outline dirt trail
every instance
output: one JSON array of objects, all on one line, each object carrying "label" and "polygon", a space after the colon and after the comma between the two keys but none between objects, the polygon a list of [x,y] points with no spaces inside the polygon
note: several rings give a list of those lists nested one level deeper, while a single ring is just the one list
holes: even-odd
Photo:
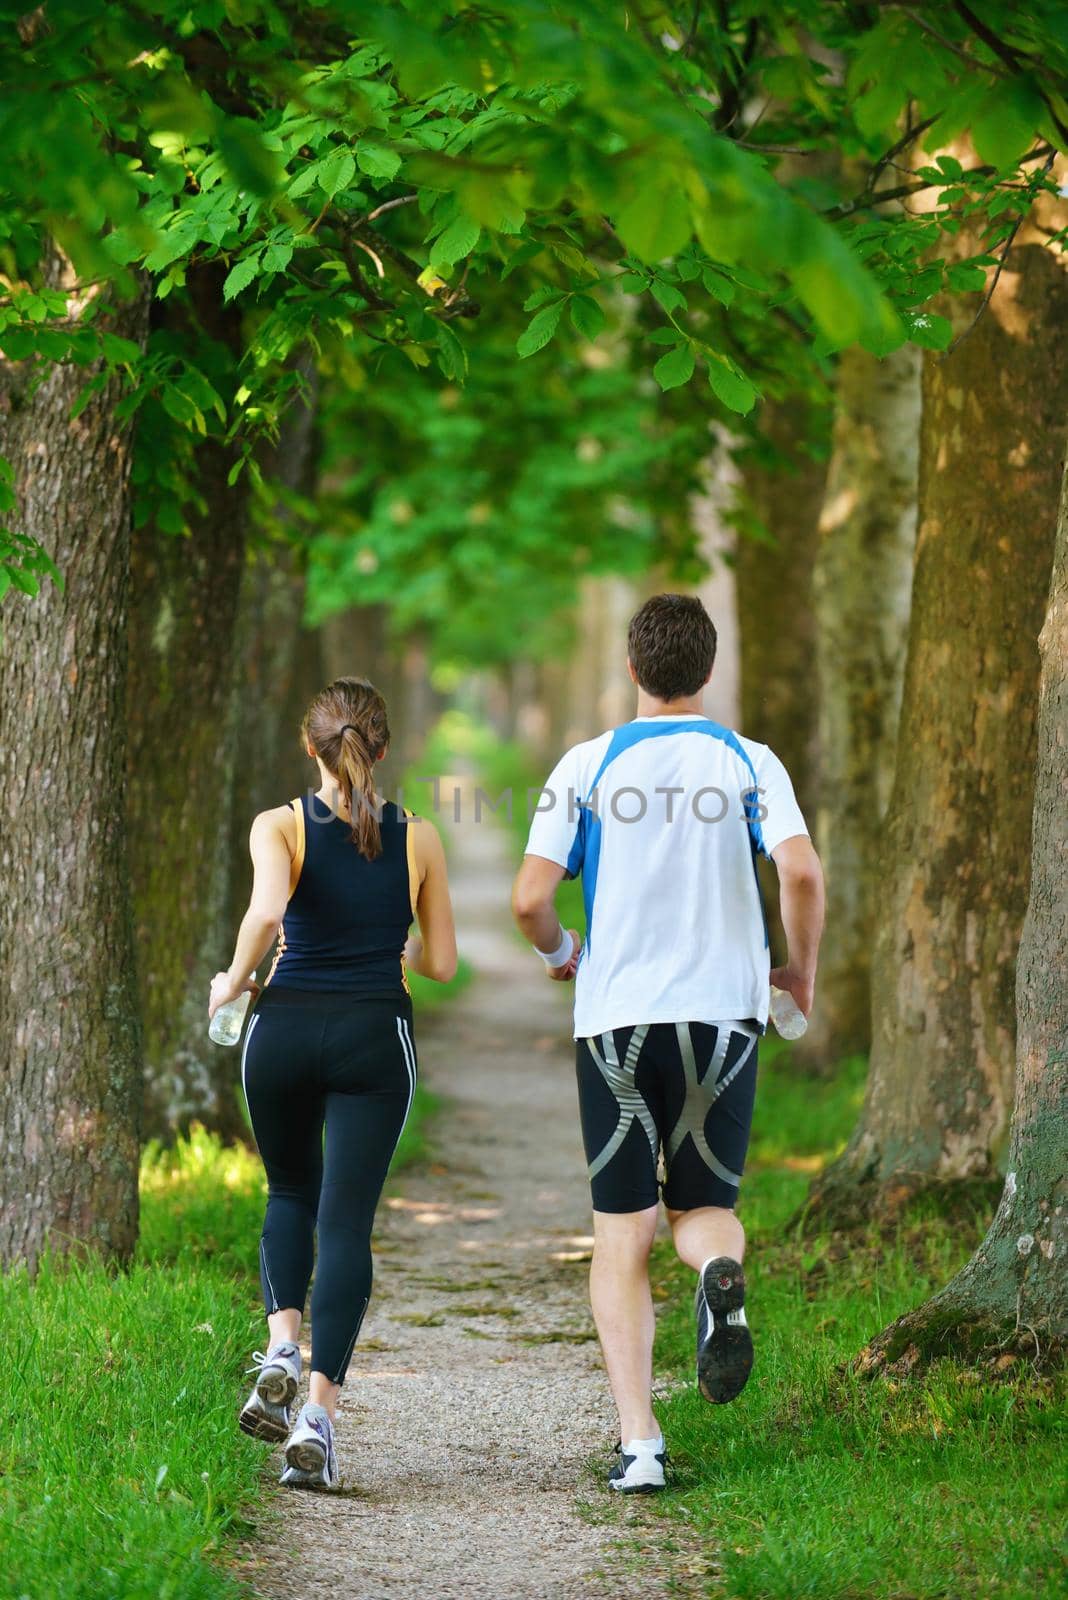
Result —
[{"label": "dirt trail", "polygon": [[[375,1291],[343,1394],[338,1436],[345,1489],[341,1495],[281,1494],[281,1524],[269,1546],[258,1545],[249,1573],[264,1599],[315,1600],[328,1596],[352,1600],[503,1600],[598,1600],[626,1589],[637,1537],[651,1510],[646,1503],[607,1506],[600,1476],[588,1471],[591,1456],[608,1465],[615,1424],[585,1296],[590,1217],[574,1091],[567,988],[548,983],[539,961],[512,937],[507,907],[511,867],[504,832],[488,818],[476,826],[467,803],[463,822],[453,825],[450,867],[462,950],[478,977],[458,1000],[417,1033],[421,1073],[446,1103],[433,1128],[435,1167],[393,1181],[378,1216]],[[642,1562],[642,1600],[662,1594],[663,1571]]]}]

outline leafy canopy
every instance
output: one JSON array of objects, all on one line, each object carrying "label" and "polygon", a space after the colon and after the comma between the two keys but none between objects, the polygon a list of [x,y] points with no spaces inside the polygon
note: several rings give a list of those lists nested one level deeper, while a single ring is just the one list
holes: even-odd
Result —
[{"label": "leafy canopy", "polygon": [[[90,385],[123,374],[126,412],[151,407],[158,452],[176,464],[166,488],[176,528],[198,437],[223,435],[235,452],[234,472],[256,472],[256,439],[274,432],[293,388],[293,356],[310,345],[328,368],[370,370],[385,346],[398,396],[419,394],[429,366],[457,386],[487,350],[497,371],[502,326],[514,332],[516,363],[565,366],[598,339],[633,341],[635,383],[647,369],[662,392],[693,387],[696,417],[751,416],[760,398],[825,380],[832,352],[856,340],[880,353],[907,339],[941,349],[950,328],[927,304],[940,291],[976,289],[1049,178],[1049,155],[1065,143],[1068,49],[1060,6],[944,5],[853,7],[821,3],[623,6],[612,0],[501,0],[487,7],[427,1],[304,6],[260,0],[87,4],[52,0],[32,13],[1,7],[0,350],[9,363],[82,362]],[[229,373],[210,341],[151,339],[146,352],[108,331],[108,300],[147,276],[157,301],[188,297],[195,273],[216,271],[224,300],[242,311],[242,350]],[[78,279],[110,286],[73,302],[42,273],[50,239],[61,245]],[[44,557],[5,534],[0,580],[32,589]],[[939,244],[980,209],[989,225],[981,255],[946,261]],[[971,130],[979,161],[922,156]],[[0,481],[0,513],[12,511],[10,475]],[[925,189],[931,208],[914,215],[908,198]]]}]

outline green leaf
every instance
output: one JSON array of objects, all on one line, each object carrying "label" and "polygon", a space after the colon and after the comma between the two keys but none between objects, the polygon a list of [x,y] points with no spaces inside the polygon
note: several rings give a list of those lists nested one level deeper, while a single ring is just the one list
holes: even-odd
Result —
[{"label": "green leaf", "polygon": [[982,268],[971,264],[959,263],[950,267],[946,275],[949,286],[957,292],[980,291],[984,289],[986,284],[986,274]]},{"label": "green leaf", "polygon": [[688,343],[679,345],[666,353],[657,361],[653,369],[653,374],[661,389],[666,391],[688,383],[693,374],[695,361],[692,347]]},{"label": "green leaf", "polygon": [[1000,170],[1011,168],[1028,149],[1045,114],[1045,107],[1035,88],[1026,79],[1015,79],[1009,83],[1000,83],[990,90],[972,119],[972,134],[976,148],[982,160]]},{"label": "green leaf", "polygon": [[673,285],[658,279],[652,283],[651,290],[653,297],[665,312],[670,313],[675,310],[686,308],[686,301],[684,295]]},{"label": "green leaf", "polygon": [[602,330],[605,323],[605,313],[596,300],[585,294],[574,294],[570,302],[570,315],[572,323],[581,336],[590,341],[594,340]]},{"label": "green leaf", "polygon": [[240,188],[251,194],[265,198],[274,193],[282,177],[282,166],[277,153],[265,144],[259,125],[250,119],[241,117],[220,118],[217,135],[220,151],[230,171]]},{"label": "green leaf", "polygon": [[355,175],[356,164],[352,154],[348,148],[340,146],[334,148],[320,165],[317,177],[318,186],[330,200],[350,185]]},{"label": "green leaf", "polygon": [[936,159],[936,165],[946,176],[955,181],[963,178],[963,166],[957,158],[947,154],[941,154]]},{"label": "green leaf", "polygon": [[389,147],[361,138],[356,147],[356,160],[360,170],[368,176],[389,179],[396,175],[402,165],[400,155]]},{"label": "green leaf", "polygon": [[537,309],[542,305],[550,301],[555,301],[563,297],[560,289],[552,285],[544,284],[533,290],[523,303],[523,309],[531,312]]},{"label": "green leaf", "polygon": [[297,173],[288,187],[287,192],[290,198],[297,198],[311,188],[317,182],[321,165],[318,161],[305,164]]},{"label": "green leaf", "polygon": [[101,345],[104,356],[112,364],[129,365],[139,360],[142,348],[134,341],[104,331],[101,337]]},{"label": "green leaf", "polygon": [[36,596],[39,591],[39,582],[32,574],[21,567],[12,563],[3,563],[10,581],[17,589],[30,596]]},{"label": "green leaf", "polygon": [[711,388],[724,405],[732,411],[744,415],[751,412],[759,393],[746,377],[722,361],[713,358],[709,363],[708,375]]},{"label": "green leaf", "polygon": [[33,332],[29,329],[16,327],[7,329],[0,333],[0,347],[9,360],[18,361],[27,359],[34,353],[36,342]]},{"label": "green leaf", "polygon": [[260,259],[259,250],[244,257],[234,265],[223,284],[224,301],[228,302],[241,292],[256,278],[260,271]]},{"label": "green leaf", "polygon": [[430,248],[431,259],[434,264],[452,265],[469,255],[478,243],[481,233],[479,225],[461,214],[455,218],[433,244]]},{"label": "green leaf", "polygon": [[651,264],[676,254],[689,242],[692,231],[689,207],[684,194],[667,180],[667,175],[660,171],[652,182],[652,175],[643,172],[636,196],[615,211],[615,225],[628,250],[641,260]]},{"label": "green leaf", "polygon": [[161,387],[160,400],[164,411],[174,420],[185,426],[193,425],[201,434],[206,431],[203,416],[194,403],[173,384],[165,382]]},{"label": "green leaf", "polygon": [[552,340],[560,321],[564,301],[560,300],[553,304],[543,307],[534,317],[528,326],[517,340],[516,349],[519,356],[525,358],[544,348]]},{"label": "green leaf", "polygon": [[516,268],[525,264],[543,251],[545,245],[539,240],[526,240],[519,247],[508,259],[500,275],[503,282]]},{"label": "green leaf", "polygon": [[862,333],[860,343],[865,350],[881,359],[898,349],[905,343],[908,337],[908,330],[900,317],[895,314],[883,324]]},{"label": "green leaf", "polygon": [[266,273],[284,272],[287,267],[293,254],[293,247],[291,243],[278,242],[267,245],[264,251],[262,261],[262,270]]},{"label": "green leaf", "polygon": [[702,274],[702,282],[706,290],[722,305],[729,308],[733,303],[735,296],[735,285],[732,280],[711,269],[706,269]]},{"label": "green leaf", "polygon": [[467,373],[467,354],[463,345],[451,327],[446,322],[440,322],[437,327],[438,365],[446,377],[462,383]]},{"label": "green leaf", "polygon": [[945,350],[953,340],[953,326],[947,318],[932,312],[923,311],[918,313],[906,311],[904,318],[911,342],[923,348],[935,350]]},{"label": "green leaf", "polygon": [[100,391],[109,381],[109,375],[105,369],[97,372],[94,376],[82,389],[73,403],[68,414],[70,422],[76,420],[82,413],[94,394]]}]

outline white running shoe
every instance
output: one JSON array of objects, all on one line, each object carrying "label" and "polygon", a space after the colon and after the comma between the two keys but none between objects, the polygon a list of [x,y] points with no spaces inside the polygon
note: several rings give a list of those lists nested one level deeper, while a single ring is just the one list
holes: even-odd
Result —
[{"label": "white running shoe", "polygon": [[308,1401],[302,1408],[284,1449],[285,1466],[279,1482],[284,1486],[314,1489],[332,1489],[338,1486],[340,1478],[335,1447],[333,1425],[325,1407]]},{"label": "white running shoe", "polygon": [[609,1473],[608,1482],[610,1489],[623,1493],[655,1493],[665,1488],[665,1468],[666,1452],[663,1434],[654,1439],[636,1439],[619,1445],[620,1460]]},{"label": "white running shoe", "polygon": [[274,1344],[266,1354],[255,1352],[253,1366],[248,1370],[257,1374],[252,1392],[239,1414],[239,1425],[243,1431],[253,1436],[277,1442],[287,1436],[290,1426],[289,1407],[296,1394],[301,1370],[301,1355],[298,1345],[288,1341]]}]

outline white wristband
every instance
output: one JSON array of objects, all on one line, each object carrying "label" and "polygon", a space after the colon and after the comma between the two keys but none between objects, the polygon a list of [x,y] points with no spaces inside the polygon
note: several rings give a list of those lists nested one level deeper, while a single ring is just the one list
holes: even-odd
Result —
[{"label": "white wristband", "polygon": [[535,946],[535,951],[549,969],[554,969],[564,966],[572,956],[574,947],[572,935],[561,927],[561,936],[559,945],[553,952],[547,953],[539,950]]}]

